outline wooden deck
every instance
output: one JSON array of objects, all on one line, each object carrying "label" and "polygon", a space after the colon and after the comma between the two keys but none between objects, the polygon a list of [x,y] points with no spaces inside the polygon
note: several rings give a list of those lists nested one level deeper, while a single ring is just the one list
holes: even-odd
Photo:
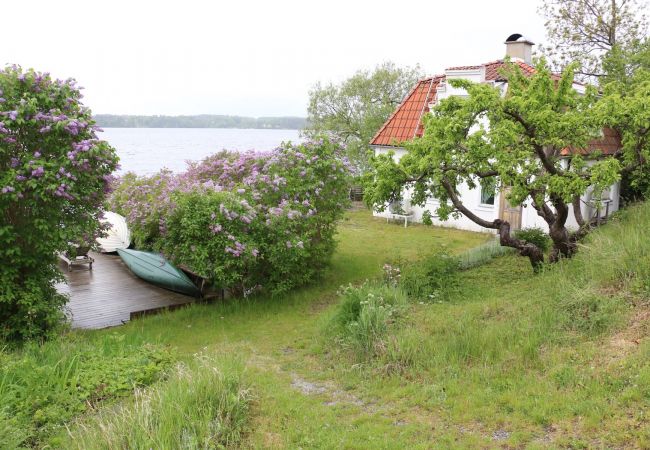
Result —
[{"label": "wooden deck", "polygon": [[69,273],[65,264],[61,264],[61,268],[67,279],[67,284],[60,284],[56,287],[60,292],[69,294],[70,300],[67,305],[68,313],[71,317],[73,328],[101,328],[119,325],[127,322],[134,317],[161,309],[177,307],[195,301],[194,298],[159,288],[138,278],[131,272],[117,255],[92,253],[91,255],[95,260],[92,271],[84,267],[75,267]]}]

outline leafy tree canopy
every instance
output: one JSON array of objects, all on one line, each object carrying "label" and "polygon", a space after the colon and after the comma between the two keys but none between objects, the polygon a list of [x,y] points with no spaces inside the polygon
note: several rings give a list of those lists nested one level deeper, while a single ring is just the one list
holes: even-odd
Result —
[{"label": "leafy tree canopy", "polygon": [[636,0],[544,0],[539,10],[546,20],[545,24],[548,37],[548,44],[541,47],[542,53],[549,57],[555,67],[561,69],[574,62],[579,63],[575,73],[583,80],[599,78],[605,75],[607,68],[603,66],[603,60],[615,48],[617,52],[632,53],[645,38],[647,31],[647,17],[644,12],[645,4]]},{"label": "leafy tree canopy", "polygon": [[[474,188],[487,181],[500,189],[508,188],[507,200],[513,205],[531,204],[548,225],[553,243],[552,260],[572,255],[576,248],[576,241],[588,231],[589,223],[580,214],[580,197],[592,185],[596,194],[620,179],[621,162],[613,157],[597,158],[597,154],[587,155],[577,151],[565,158],[565,149],[584,149],[591,140],[600,136],[605,114],[619,110],[619,105],[612,101],[609,112],[597,106],[597,94],[589,87],[583,96],[573,88],[573,67],[569,67],[558,79],[542,59],[537,65],[535,74],[527,78],[516,66],[510,66],[503,72],[509,81],[506,96],[499,88],[486,84],[476,84],[466,80],[450,80],[451,85],[467,90],[467,97],[454,96],[440,101],[424,119],[424,136],[404,144],[408,152],[396,163],[390,154],[377,156],[372,160],[376,172],[366,177],[366,202],[378,208],[399,196],[404,186],[413,188],[412,204],[423,205],[428,197],[435,197],[440,203],[437,213],[442,220],[462,214],[480,226],[498,231],[502,245],[517,248],[537,268],[545,259],[539,246],[510,235],[510,223],[501,219],[487,220],[477,216],[464,204],[459,192],[461,184]],[[571,233],[566,226],[572,205],[580,230]]]},{"label": "leafy tree canopy", "polygon": [[40,336],[56,328],[63,316],[61,306],[67,300],[55,291],[53,282],[61,277],[56,265],[56,252],[68,250],[70,242],[93,242],[98,229],[102,206],[111,181],[111,173],[117,168],[117,155],[107,143],[98,139],[90,110],[81,103],[82,96],[74,80],[53,80],[49,75],[12,66],[0,71],[0,340],[18,340]]},{"label": "leafy tree canopy", "polygon": [[308,126],[305,131],[308,136],[316,136],[325,132],[343,141],[347,145],[350,161],[362,172],[368,168],[369,142],[378,130],[421,76],[420,66],[400,68],[390,61],[377,66],[373,71],[360,71],[340,84],[325,84],[317,83],[309,93]]}]

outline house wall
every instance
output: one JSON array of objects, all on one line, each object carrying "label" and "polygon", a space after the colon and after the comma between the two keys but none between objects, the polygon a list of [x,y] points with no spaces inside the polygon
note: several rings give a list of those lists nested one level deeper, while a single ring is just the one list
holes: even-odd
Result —
[{"label": "house wall", "polygon": [[[433,225],[435,225],[479,232],[497,232],[493,230],[487,230],[462,215],[458,218],[451,218],[445,222],[436,218],[435,212],[439,205],[438,201],[434,199],[428,199],[424,206],[412,205],[410,201],[413,189],[403,189],[403,208],[413,215],[413,221],[421,223],[423,213],[427,210],[431,212]],[[470,189],[465,183],[459,187],[459,193],[464,205],[481,218],[490,221],[498,219],[500,197],[497,192],[494,205],[482,205],[480,188]],[[521,228],[539,227],[548,232],[548,224],[541,218],[530,204],[526,204],[522,209]],[[582,212],[584,219],[588,220],[596,215],[596,209],[587,205],[591,199],[593,189],[589,188],[581,200]],[[609,208],[609,214],[619,209],[620,182],[610,186],[610,194],[611,202]],[[385,154],[393,151],[393,158],[397,163],[407,151],[400,147],[375,147],[375,154]],[[570,229],[577,229],[578,225],[575,219],[571,205],[566,226]],[[373,211],[373,216],[391,218],[392,214],[386,209],[382,212]],[[604,205],[599,216],[605,217]]]},{"label": "house wall", "polygon": [[[421,223],[422,215],[427,209],[433,215],[432,220],[435,225],[450,227],[466,230],[483,232],[490,231],[477,225],[466,217],[452,218],[444,222],[434,217],[439,202],[430,198],[423,207],[410,205],[411,191],[406,189],[403,194],[404,203],[403,208],[413,214],[413,220]],[[494,205],[481,205],[481,188],[470,189],[465,183],[459,188],[459,193],[464,205],[481,218],[491,221],[498,218],[500,197],[497,192]],[[449,70],[445,71],[446,80],[457,79],[466,79],[478,83],[485,81],[485,66],[475,69]],[[522,207],[521,218],[521,228],[538,227],[548,231],[548,226],[532,206],[528,204]],[[467,96],[466,90],[452,87],[449,83],[445,82],[439,84],[436,91],[436,101],[452,96]],[[394,152],[393,158],[397,163],[406,152],[404,148],[398,147],[374,146],[375,154]],[[591,199],[591,187],[582,198],[581,206],[584,219],[588,220],[596,214],[595,209],[587,205]],[[619,200],[620,186],[618,182],[610,188],[610,196],[612,200],[609,206],[609,214],[619,209]],[[578,225],[576,221],[571,206],[567,226],[572,229],[577,229]],[[500,82],[493,84],[505,94],[507,87],[507,83]],[[374,212],[374,215],[382,217],[391,217],[390,213],[387,208],[383,213]],[[574,87],[579,93],[584,93],[584,87],[575,83]],[[604,217],[606,211],[602,210],[599,216]],[[568,164],[566,159],[563,164]]]},{"label": "house wall", "polygon": [[[456,228],[470,231],[485,232],[491,232],[476,224],[466,217],[462,215],[458,218],[451,217],[446,221],[442,221],[436,218],[435,212],[439,205],[438,201],[434,199],[428,199],[424,206],[412,205],[410,201],[412,193],[412,189],[405,189],[403,192],[403,208],[413,214],[413,220],[417,222],[421,222],[423,213],[427,210],[431,212],[432,216],[432,221],[434,225]],[[465,184],[458,187],[460,195],[465,205],[476,214],[480,217],[486,220],[493,220],[497,218],[499,209],[499,199],[497,194],[494,205],[484,205],[480,203],[481,197],[480,188],[471,189]],[[397,163],[406,152],[405,148],[397,147],[375,147],[375,154],[385,154],[393,151],[393,158]],[[391,217],[392,215],[387,209],[382,212],[375,211],[373,214],[379,217]]]}]

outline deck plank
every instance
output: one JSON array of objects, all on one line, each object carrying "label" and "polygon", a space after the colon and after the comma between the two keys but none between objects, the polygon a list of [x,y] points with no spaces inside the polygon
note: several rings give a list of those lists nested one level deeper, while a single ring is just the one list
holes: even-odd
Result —
[{"label": "deck plank", "polygon": [[70,273],[62,262],[61,268],[67,282],[56,285],[59,292],[69,295],[70,300],[65,309],[71,318],[73,328],[87,328],[94,329],[120,325],[129,321],[132,314],[138,314],[148,311],[178,306],[194,302],[194,298],[163,289],[146,282],[133,274],[117,255],[92,253],[95,260],[92,271],[83,266],[75,267]]}]

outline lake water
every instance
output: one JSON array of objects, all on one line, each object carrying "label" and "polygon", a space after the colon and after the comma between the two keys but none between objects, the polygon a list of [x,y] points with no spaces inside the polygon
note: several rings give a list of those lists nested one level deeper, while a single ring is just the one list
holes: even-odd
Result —
[{"label": "lake water", "polygon": [[187,160],[197,161],[221,150],[241,151],[254,150],[262,151],[275,149],[283,142],[290,141],[296,143],[301,141],[298,130],[231,129],[183,128],[105,128],[103,133],[99,133],[99,138],[107,141],[115,148],[120,159],[121,169],[119,173],[131,171],[141,175],[153,174],[164,167],[176,172],[185,170]]}]

